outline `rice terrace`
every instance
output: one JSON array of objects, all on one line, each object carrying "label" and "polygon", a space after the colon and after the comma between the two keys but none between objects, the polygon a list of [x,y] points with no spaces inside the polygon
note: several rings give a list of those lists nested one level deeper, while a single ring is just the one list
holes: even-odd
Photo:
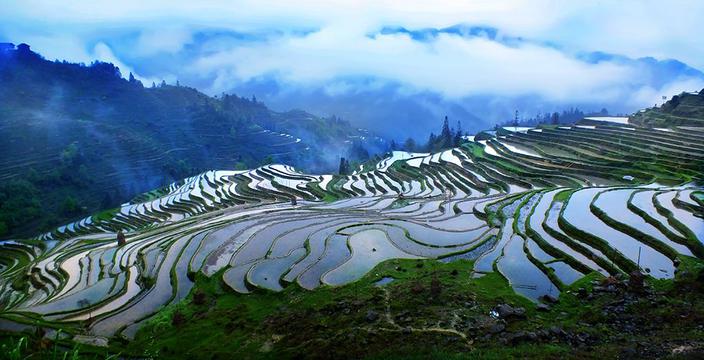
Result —
[{"label": "rice terrace", "polygon": [[[215,120],[190,139],[168,140],[172,133],[134,127],[119,133],[139,146],[151,130],[157,152],[198,153],[209,139],[219,139],[187,166],[175,161],[126,199],[127,190],[102,202],[74,208],[38,227],[31,218],[9,229],[0,244],[0,358],[224,359],[244,358],[699,358],[704,350],[704,90],[665,95],[661,104],[617,116],[602,113],[581,113],[568,122],[557,115],[521,122],[518,118],[468,132],[449,127],[447,115],[440,135],[431,134],[425,147],[410,141],[374,152],[385,136],[341,120],[296,112],[274,112],[255,99],[203,94],[180,84],[145,87],[137,78],[123,79],[119,69],[98,63],[89,66],[47,61],[24,45],[0,47],[1,96],[21,87],[16,99],[1,105],[0,125],[7,128],[7,149],[32,139],[20,134],[17,120],[26,117],[47,128],[51,122],[33,113],[36,103],[77,102],[78,111],[63,104],[61,119],[74,119],[89,134],[98,134],[101,114],[131,114],[117,93],[128,93],[136,109],[186,102],[190,105],[167,116]],[[101,141],[87,148],[88,140],[47,137],[49,144],[70,144],[57,159],[54,148],[40,159],[40,147],[0,161],[3,182],[15,184],[0,192],[4,205],[13,203],[12,193],[20,190],[17,164],[33,162],[46,182],[28,180],[34,195],[61,187],[60,195],[93,185],[110,192],[111,183],[66,180],[69,174],[93,172],[91,152],[105,152],[107,157],[130,152]],[[95,97],[79,89],[91,80],[73,84],[68,76],[48,75],[49,70],[75,74],[104,71]],[[348,152],[337,171],[321,172],[322,154],[336,143]],[[111,182],[122,181],[124,173],[147,175],[115,167],[115,173],[104,172]],[[185,178],[152,186],[153,180],[188,174]],[[45,87],[25,88],[21,73]],[[11,224],[21,205],[1,220]],[[200,123],[180,123],[188,133]],[[50,178],[53,165],[66,172]],[[61,95],[45,95],[54,89],[61,83]],[[159,167],[156,157],[144,168]],[[139,154],[120,160],[129,165]],[[218,134],[230,122],[230,134]],[[214,153],[227,154],[209,162]]]}]

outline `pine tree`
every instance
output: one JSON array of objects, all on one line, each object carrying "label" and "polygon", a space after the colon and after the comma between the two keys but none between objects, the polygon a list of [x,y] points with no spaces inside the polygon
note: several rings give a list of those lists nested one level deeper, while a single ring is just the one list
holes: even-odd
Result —
[{"label": "pine tree", "polygon": [[457,123],[457,127],[456,132],[454,136],[453,142],[453,146],[456,147],[460,145],[462,141],[462,134],[461,123],[458,119]]},{"label": "pine tree", "polygon": [[411,152],[415,152],[416,150],[416,143],[414,139],[409,137],[404,143],[403,147],[405,151]]},{"label": "pine tree", "polygon": [[337,172],[341,175],[345,175],[349,174],[349,164],[347,160],[343,157],[341,157],[339,167],[339,171]]},{"label": "pine tree", "polygon": [[453,139],[453,146],[456,147],[460,146],[462,142],[462,135],[461,131],[457,131]]},{"label": "pine tree", "polygon": [[436,148],[437,144],[437,138],[435,134],[431,132],[428,141],[426,145],[426,151],[431,152],[433,152]]},{"label": "pine tree", "polygon": [[558,125],[559,123],[559,114],[556,112],[555,111],[552,115],[551,119],[551,123],[554,125]]},{"label": "pine tree", "polygon": [[439,148],[444,148],[451,147],[453,143],[453,137],[452,130],[451,132],[449,125],[448,118],[449,117],[445,116],[442,129],[440,135],[439,144]]}]

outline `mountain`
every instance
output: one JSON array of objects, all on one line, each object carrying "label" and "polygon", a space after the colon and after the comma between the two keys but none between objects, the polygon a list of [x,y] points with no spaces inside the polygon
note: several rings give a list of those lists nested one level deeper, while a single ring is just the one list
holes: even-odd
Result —
[{"label": "mountain", "polygon": [[[355,122],[361,126],[373,128],[387,138],[402,141],[410,136],[422,140],[446,114],[454,121],[461,120],[463,129],[474,133],[514,119],[515,111],[519,111],[519,121],[574,108],[590,113],[606,108],[613,114],[627,114],[660,101],[662,95],[700,89],[704,80],[704,72],[674,59],[657,59],[650,57],[633,58],[622,55],[602,52],[581,52],[573,55],[582,64],[627,69],[632,75],[610,87],[594,92],[553,96],[517,89],[492,90],[492,86],[477,84],[477,91],[463,96],[451,96],[406,84],[383,76],[363,75],[338,77],[313,86],[290,83],[274,74],[259,74],[243,81],[233,81],[226,89],[239,93],[255,93],[273,108],[287,108],[298,105],[316,114],[338,114],[344,116],[354,115]],[[431,44],[439,37],[448,36],[494,42],[511,47],[536,46],[531,40],[512,37],[494,28],[458,25],[445,28],[413,29],[386,27],[377,34],[392,36],[409,37],[423,44]],[[204,88],[216,82],[220,73],[214,71],[208,76],[196,74],[190,80]],[[465,80],[463,74],[458,74],[457,84]],[[515,83],[510,79],[505,79],[507,86]],[[551,49],[550,44],[538,44]],[[576,80],[567,77],[564,82]],[[442,73],[445,69],[439,68],[437,73]],[[411,128],[403,124],[415,124]],[[484,87],[490,88],[483,91],[478,90]]]},{"label": "mountain", "polygon": [[[167,358],[212,358],[212,354],[238,358],[353,358],[392,353],[407,355],[429,349],[465,356],[469,350],[523,343],[533,347],[562,345],[565,352],[582,351],[575,358],[591,357],[596,349],[623,345],[618,332],[646,333],[645,343],[669,341],[680,346],[682,338],[700,338],[702,287],[704,249],[703,128],[652,128],[636,126],[623,117],[593,117],[571,126],[503,127],[468,138],[458,147],[434,153],[397,152],[350,175],[309,175],[285,165],[271,164],[248,170],[212,170],[185,179],[119,207],[26,240],[0,242],[0,329],[42,334],[60,330],[63,338],[111,346],[104,351],[130,357],[158,354]],[[653,313],[671,320],[662,322],[653,328]]]},{"label": "mountain", "polygon": [[0,157],[0,236],[27,235],[123,202],[138,194],[208,169],[219,168],[250,168],[264,163],[285,162],[313,172],[331,171],[337,167],[340,156],[362,160],[354,149],[364,148],[373,153],[385,150],[384,140],[337,117],[321,118],[299,110],[280,112],[271,111],[259,101],[226,94],[219,97],[210,97],[192,88],[162,84],[146,87],[130,74],[129,80],[123,79],[118,68],[109,63],[97,62],[87,65],[45,60],[26,45],[0,44]]}]

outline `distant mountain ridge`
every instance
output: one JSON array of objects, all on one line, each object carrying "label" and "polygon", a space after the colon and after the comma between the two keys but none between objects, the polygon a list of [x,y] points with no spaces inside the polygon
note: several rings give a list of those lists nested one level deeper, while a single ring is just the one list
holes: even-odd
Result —
[{"label": "distant mountain ridge", "polygon": [[88,65],[46,60],[25,44],[17,45],[0,43],[0,137],[4,140],[0,144],[0,234],[10,235],[31,233],[128,200],[135,195],[210,168],[249,168],[275,161],[289,163],[311,172],[331,171],[336,168],[340,156],[350,157],[351,148],[366,148],[373,152],[385,149],[385,141],[336,117],[320,118],[303,111],[273,112],[258,100],[229,95],[210,97],[190,87],[163,84],[146,87],[130,73],[129,80],[124,79],[118,68],[109,63],[97,62]]}]

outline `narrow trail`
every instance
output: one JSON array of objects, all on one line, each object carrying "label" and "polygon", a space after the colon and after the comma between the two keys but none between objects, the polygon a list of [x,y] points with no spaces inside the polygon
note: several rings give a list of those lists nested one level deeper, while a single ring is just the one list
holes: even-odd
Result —
[{"label": "narrow trail", "polygon": [[456,336],[460,337],[468,348],[473,348],[473,339],[468,338],[467,334],[457,330],[454,327],[458,318],[456,313],[454,315],[449,328],[441,327],[439,323],[435,326],[431,327],[403,327],[399,325],[394,321],[390,306],[391,295],[388,289],[384,288],[380,288],[383,293],[384,309],[384,317],[387,324],[391,326],[391,328],[385,327],[371,328],[367,328],[368,331],[379,330],[393,332],[412,332],[421,333],[425,332],[432,333],[437,333]]}]

